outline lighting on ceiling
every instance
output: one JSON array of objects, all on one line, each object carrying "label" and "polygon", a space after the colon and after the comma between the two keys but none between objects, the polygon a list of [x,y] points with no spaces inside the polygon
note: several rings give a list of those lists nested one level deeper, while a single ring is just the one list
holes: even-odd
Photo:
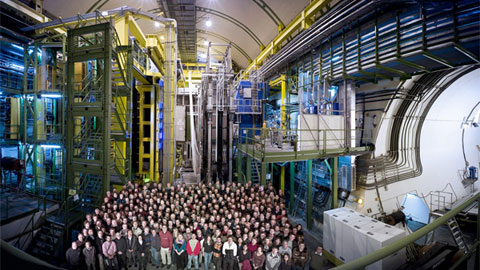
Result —
[{"label": "lighting on ceiling", "polygon": [[359,198],[357,202],[359,203],[357,204],[363,204],[363,199]]},{"label": "lighting on ceiling", "polygon": [[161,34],[160,38],[163,42],[165,39],[166,38],[162,35]]},{"label": "lighting on ceiling", "polygon": [[60,149],[61,147],[61,145],[54,145],[48,144],[44,144],[39,146],[42,148],[46,148],[55,149]]},{"label": "lighting on ceiling", "polygon": [[101,14],[103,16],[108,16],[108,11],[102,11]]},{"label": "lighting on ceiling", "polygon": [[206,54],[204,53],[202,53],[198,55],[200,56],[198,57],[202,58],[206,58]]},{"label": "lighting on ceiling", "polygon": [[209,27],[212,25],[212,21],[209,19],[207,19],[207,21],[205,23],[206,26]]},{"label": "lighting on ceiling", "polygon": [[207,46],[209,45],[209,41],[208,40],[204,40],[204,45]]},{"label": "lighting on ceiling", "polygon": [[23,51],[24,49],[24,47],[16,44],[11,44],[11,46],[18,49]]},{"label": "lighting on ceiling", "polygon": [[60,98],[63,96],[60,94],[41,94],[41,97],[44,98]]},{"label": "lighting on ceiling", "polygon": [[157,29],[158,28],[161,26],[160,22],[156,21],[155,20],[154,25]]}]

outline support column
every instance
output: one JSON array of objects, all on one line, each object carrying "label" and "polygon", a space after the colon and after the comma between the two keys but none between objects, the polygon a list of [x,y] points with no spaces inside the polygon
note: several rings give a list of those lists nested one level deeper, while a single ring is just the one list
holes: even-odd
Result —
[{"label": "support column", "polygon": [[243,184],[242,172],[242,161],[243,161],[242,157],[242,153],[239,151],[238,150],[237,159],[237,165],[237,182],[242,182]]},{"label": "support column", "polygon": [[334,157],[333,159],[332,170],[333,168],[332,185],[332,209],[334,209],[338,207],[338,157]]},{"label": "support column", "polygon": [[294,177],[295,169],[295,164],[294,162],[290,162],[290,191],[289,200],[290,200],[289,207],[289,212],[290,214],[293,213],[294,197],[294,181],[295,175]]},{"label": "support column", "polygon": [[247,173],[246,177],[247,182],[251,182],[252,180],[252,159],[251,157],[247,155],[247,160],[246,173]]},{"label": "support column", "polygon": [[313,191],[312,185],[313,187],[312,170],[312,160],[308,160],[307,163],[307,198],[306,203],[307,213],[306,217],[307,229],[312,229],[312,225],[313,221],[312,214],[313,194],[312,195]]},{"label": "support column", "polygon": [[260,184],[263,186],[267,185],[266,184],[266,179],[267,169],[268,163],[262,162],[261,165],[261,173]]},{"label": "support column", "polygon": [[282,194],[285,194],[285,167],[283,166],[281,167],[280,184],[280,189],[282,190]]},{"label": "support column", "polygon": [[[478,209],[477,218],[477,236],[476,241],[480,241],[480,200],[477,200]],[[477,246],[476,255],[475,265],[475,269],[479,269],[480,265],[480,246]]]}]

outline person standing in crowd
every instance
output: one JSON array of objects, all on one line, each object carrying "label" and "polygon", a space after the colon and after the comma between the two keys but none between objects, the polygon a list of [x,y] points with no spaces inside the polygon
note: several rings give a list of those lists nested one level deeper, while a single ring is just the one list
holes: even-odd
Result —
[{"label": "person standing in crowd", "polygon": [[279,247],[279,253],[282,257],[285,253],[288,254],[290,259],[292,256],[292,251],[290,247],[288,245],[288,241],[284,240],[286,241],[283,241],[283,243],[281,247]]},{"label": "person standing in crowd", "polygon": [[289,253],[284,253],[282,257],[284,257],[283,258],[280,265],[279,270],[294,270],[294,268],[293,263],[292,263],[289,255],[287,254]]},{"label": "person standing in crowd", "polygon": [[149,263],[151,260],[151,248],[152,240],[153,238],[151,233],[150,232],[149,227],[145,227],[144,230],[143,237],[143,241],[145,248],[148,252],[146,252],[144,257],[145,257],[146,262]]},{"label": "person standing in crowd", "polygon": [[252,256],[252,266],[254,270],[258,270],[256,269],[262,270],[265,262],[265,253],[264,255],[262,246],[258,246],[257,250],[256,250]]},{"label": "person standing in crowd", "polygon": [[222,249],[222,253],[224,257],[223,264],[223,269],[233,270],[234,269],[235,259],[237,255],[237,247],[236,243],[233,242],[233,238],[232,236],[228,236],[228,240],[223,245]]},{"label": "person standing in crowd", "polygon": [[107,269],[112,270],[117,268],[116,254],[116,250],[117,251],[115,242],[113,241],[110,235],[106,235],[106,240],[103,244],[102,249],[105,260],[105,265]]},{"label": "person standing in crowd", "polygon": [[305,243],[301,242],[298,247],[294,249],[293,254],[293,262],[296,269],[305,269],[306,264],[308,259],[308,253],[306,248]]},{"label": "person standing in crowd", "polygon": [[240,270],[252,270],[252,268],[250,263],[251,257],[251,253],[248,249],[248,247],[247,245],[243,245],[242,247],[242,251],[240,253],[238,257],[240,259],[238,259],[240,267]]},{"label": "person standing in crowd", "polygon": [[146,270],[148,262],[148,258],[147,254],[150,254],[150,248],[147,247],[145,242],[144,242],[142,234],[141,233],[138,237],[137,248],[137,254],[139,262],[139,270]]},{"label": "person standing in crowd", "polygon": [[80,265],[81,259],[80,261],[81,254],[80,249],[79,249],[76,241],[73,241],[70,248],[66,251],[66,258],[68,265],[71,269],[80,269]]},{"label": "person standing in crowd", "polygon": [[122,236],[120,232],[117,232],[116,235],[116,239],[114,240],[116,245],[117,251],[117,255],[118,269],[122,269],[125,265],[126,261],[126,244],[125,240]]},{"label": "person standing in crowd", "polygon": [[195,270],[198,270],[199,267],[198,262],[198,256],[201,250],[201,242],[196,239],[196,235],[192,234],[190,239],[187,244],[186,250],[187,250],[188,257],[188,261],[187,268],[190,269],[192,265],[192,259],[193,261],[195,266]]},{"label": "person standing in crowd", "polygon": [[212,257],[213,246],[214,244],[211,235],[207,235],[206,239],[203,242],[202,247],[202,251],[204,259],[204,266],[205,270],[208,270]]},{"label": "person standing in crowd", "polygon": [[171,232],[167,230],[167,226],[163,224],[162,229],[159,233],[159,235],[161,243],[161,251],[160,251],[162,262],[162,266],[163,268],[166,264],[167,265],[167,269],[170,269],[171,263],[171,255],[172,251],[173,239]]},{"label": "person standing in crowd", "polygon": [[104,242],[103,235],[103,231],[100,230],[97,232],[97,236],[95,240],[95,245],[97,252],[98,261],[98,265],[100,270],[104,270],[104,265],[103,246]]},{"label": "person standing in crowd", "polygon": [[222,268],[222,241],[221,237],[217,237],[216,240],[215,244],[213,245],[212,254],[213,255],[212,262],[216,270],[221,270]]},{"label": "person standing in crowd", "polygon": [[152,235],[151,252],[153,264],[158,269],[160,265],[160,261],[159,257],[161,246],[161,238],[159,234],[157,234],[155,229],[152,229]]},{"label": "person standing in crowd", "polygon": [[277,270],[279,267],[281,263],[281,258],[279,254],[278,253],[278,249],[275,245],[272,249],[272,250],[266,257],[265,269],[268,270]]},{"label": "person standing in crowd", "polygon": [[175,240],[174,241],[174,245],[173,245],[175,257],[176,269],[178,270],[182,270],[185,268],[186,262],[186,242],[184,239],[182,234],[179,234]]},{"label": "person standing in crowd", "polygon": [[319,245],[316,249],[316,251],[312,254],[310,264],[310,269],[315,270],[320,270],[325,269],[326,265],[327,265],[328,261],[323,255],[323,248],[320,246]]},{"label": "person standing in crowd", "polygon": [[91,241],[87,241],[85,244],[85,247],[82,252],[85,260],[86,268],[88,270],[96,270],[96,258],[95,249],[90,242]]},{"label": "person standing in crowd", "polygon": [[126,242],[127,250],[126,254],[127,262],[128,267],[132,267],[130,266],[135,265],[136,268],[137,266],[137,242],[136,238],[133,234],[133,230],[128,230],[127,235]]}]

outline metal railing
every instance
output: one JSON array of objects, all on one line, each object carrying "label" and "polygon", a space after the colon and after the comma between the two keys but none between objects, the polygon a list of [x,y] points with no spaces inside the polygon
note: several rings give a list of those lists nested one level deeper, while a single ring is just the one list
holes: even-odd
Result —
[{"label": "metal railing", "polygon": [[[264,157],[266,152],[284,152],[316,151],[326,154],[331,150],[337,150],[345,148],[344,136],[345,134],[345,129],[299,129],[285,130],[270,128],[240,128],[238,138],[238,143],[242,151],[248,154]],[[357,131],[353,129],[351,131],[353,135]]]},{"label": "metal railing", "polygon": [[[332,269],[341,270],[354,270],[363,269],[369,265],[374,263],[396,252],[410,244],[423,237],[429,233],[447,222],[448,220],[453,218],[463,210],[476,202],[480,202],[480,192],[473,195],[466,201],[429,224],[416,231],[402,239],[390,245],[375,251],[365,256],[334,268]],[[456,269],[476,251],[477,254],[476,261],[477,266],[480,265],[480,251],[479,247],[480,243],[480,206],[479,208],[479,212],[477,216],[477,239],[468,252],[449,268],[452,269]]]}]

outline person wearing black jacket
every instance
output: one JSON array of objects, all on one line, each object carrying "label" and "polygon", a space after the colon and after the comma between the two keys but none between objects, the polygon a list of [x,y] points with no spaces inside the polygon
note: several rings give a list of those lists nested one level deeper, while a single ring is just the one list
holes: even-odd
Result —
[{"label": "person wearing black jacket", "polygon": [[87,241],[85,244],[85,247],[82,252],[84,257],[86,268],[88,270],[96,270],[96,254],[95,247],[92,246],[91,242]]},{"label": "person wearing black jacket", "polygon": [[121,236],[120,232],[117,232],[116,235],[116,239],[114,240],[116,245],[117,251],[117,253],[118,269],[122,269],[125,265],[126,261],[126,252],[127,246],[126,248],[126,243],[125,239]]},{"label": "person wearing black jacket", "polygon": [[150,247],[147,247],[146,243],[143,240],[142,234],[138,236],[137,249],[137,255],[139,259],[140,265],[139,270],[146,270],[147,265],[148,263],[148,259],[147,255],[150,254]]},{"label": "person wearing black jacket", "polygon": [[149,254],[145,254],[145,256],[147,259],[147,263],[149,263],[150,262],[152,257],[151,250],[151,246],[153,241],[153,237],[151,233],[150,232],[149,227],[146,227],[144,230],[143,239],[144,243],[147,248],[148,252],[147,253]]},{"label": "person wearing black jacket", "polygon": [[73,241],[71,247],[66,252],[66,259],[70,269],[80,269],[80,260],[81,252],[79,247],[78,249],[77,242],[75,241]]},{"label": "person wearing black jacket", "polygon": [[100,270],[104,270],[104,259],[102,249],[103,251],[103,245],[104,241],[103,236],[103,231],[99,231],[97,232],[97,236],[95,239],[95,247],[97,251],[98,263],[99,268]]},{"label": "person wearing black jacket", "polygon": [[292,262],[288,253],[284,253],[282,257],[283,257],[281,263],[279,267],[279,270],[294,270],[295,268],[295,267]]},{"label": "person wearing black jacket", "polygon": [[126,255],[128,267],[130,267],[133,265],[137,266],[137,247],[138,243],[136,238],[133,234],[132,230],[128,230],[127,236],[125,240],[126,244],[127,252],[126,250]]}]

